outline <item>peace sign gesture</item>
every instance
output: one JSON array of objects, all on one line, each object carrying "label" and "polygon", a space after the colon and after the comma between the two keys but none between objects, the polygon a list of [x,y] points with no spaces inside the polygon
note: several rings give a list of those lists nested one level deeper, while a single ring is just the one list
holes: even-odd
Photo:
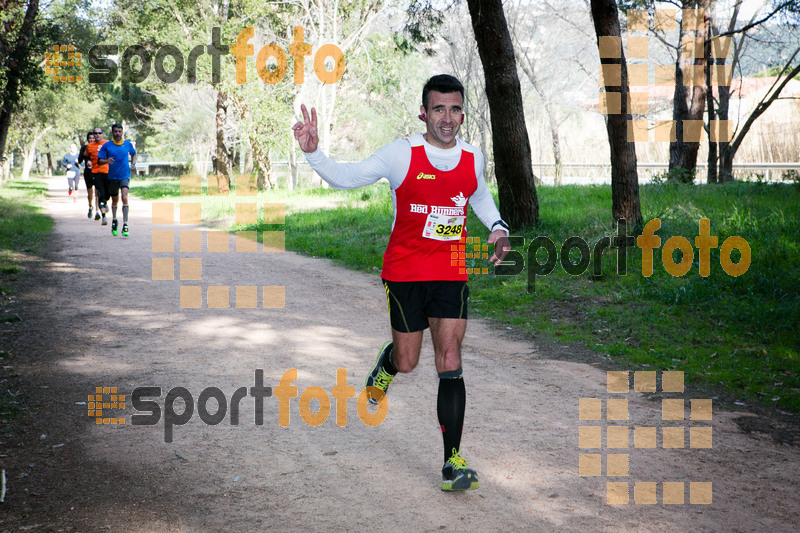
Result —
[{"label": "peace sign gesture", "polygon": [[298,121],[292,128],[294,132],[294,136],[303,152],[310,153],[316,151],[318,146],[317,123],[317,117],[315,108],[311,107],[311,114],[310,119],[306,106],[301,103],[301,109],[303,116],[303,122]]}]

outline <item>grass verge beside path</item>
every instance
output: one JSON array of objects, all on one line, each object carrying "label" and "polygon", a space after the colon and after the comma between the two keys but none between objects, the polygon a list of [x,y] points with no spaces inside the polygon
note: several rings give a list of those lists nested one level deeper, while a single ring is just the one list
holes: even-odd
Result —
[{"label": "grass verge beside path", "polygon": [[8,421],[19,416],[23,406],[11,390],[14,380],[9,378],[14,355],[3,341],[5,337],[2,333],[5,328],[12,327],[21,320],[14,312],[13,305],[14,283],[24,271],[22,261],[26,256],[40,254],[44,243],[53,227],[53,220],[40,212],[41,199],[47,191],[47,184],[37,180],[12,180],[0,187],[0,364],[3,368],[0,373],[0,423],[6,430]]},{"label": "grass verge beside path", "polygon": [[[583,275],[569,276],[558,262],[552,273],[534,279],[535,292],[528,293],[528,269],[515,276],[472,275],[470,279],[472,312],[504,322],[531,335],[561,342],[578,343],[591,350],[611,356],[617,363],[631,369],[684,370],[688,380],[726,388],[740,398],[800,414],[800,217],[800,186],[780,184],[734,183],[717,186],[664,184],[641,185],[640,190],[644,221],[660,218],[661,247],[653,252],[653,276],[642,276],[642,250],[634,246],[627,251],[627,275],[617,275],[617,250],[608,250],[602,257],[602,277],[591,278],[592,263]],[[286,248],[336,260],[347,266],[377,274],[393,217],[387,184],[383,183],[350,191],[315,190],[262,192],[257,198],[203,197],[203,220],[227,219],[231,230],[286,230]],[[582,237],[592,249],[599,238],[616,234],[610,223],[611,190],[609,186],[538,187],[541,225],[515,233],[525,239],[520,251],[527,261],[528,244],[539,234],[552,239],[558,251],[568,237]],[[710,219],[711,229],[720,247],[727,237],[738,235],[749,242],[752,264],[743,276],[732,278],[720,266],[719,248],[711,251],[709,277],[700,277],[695,242],[701,217]],[[286,203],[286,225],[232,225],[235,202]],[[686,276],[672,277],[663,267],[661,249],[671,236],[684,236],[695,249],[692,265]],[[143,198],[178,198],[178,181],[143,182],[134,192]],[[472,213],[468,219],[468,232],[484,241],[488,232]],[[538,252],[537,262],[545,263],[545,251]],[[681,262],[681,251],[675,251],[672,260]],[[473,266],[488,266],[488,261],[483,260]],[[741,259],[735,249],[731,261]]]},{"label": "grass verge beside path", "polygon": [[12,290],[8,283],[14,281],[22,269],[20,265],[20,254],[37,254],[41,252],[41,247],[53,227],[53,222],[51,218],[41,213],[40,201],[47,190],[47,184],[37,180],[12,180],[0,187],[0,294],[9,294]]}]

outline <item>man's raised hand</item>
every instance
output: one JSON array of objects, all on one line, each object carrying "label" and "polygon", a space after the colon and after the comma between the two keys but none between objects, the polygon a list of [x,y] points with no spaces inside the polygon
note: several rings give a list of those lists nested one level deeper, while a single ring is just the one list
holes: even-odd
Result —
[{"label": "man's raised hand", "polygon": [[306,106],[301,103],[301,109],[303,116],[303,122],[298,121],[292,128],[294,132],[294,136],[303,152],[310,153],[316,151],[318,146],[317,123],[316,109],[312,107],[310,119]]}]

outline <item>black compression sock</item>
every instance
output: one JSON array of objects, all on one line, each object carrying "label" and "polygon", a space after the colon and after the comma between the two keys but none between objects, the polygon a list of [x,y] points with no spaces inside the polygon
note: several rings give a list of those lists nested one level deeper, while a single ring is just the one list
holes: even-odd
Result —
[{"label": "black compression sock", "polygon": [[464,381],[461,375],[463,370],[459,369],[455,371],[439,373],[440,378],[437,403],[437,410],[438,418],[443,435],[444,447],[444,459],[445,463],[451,456],[454,449],[459,451],[465,410],[466,397]]}]

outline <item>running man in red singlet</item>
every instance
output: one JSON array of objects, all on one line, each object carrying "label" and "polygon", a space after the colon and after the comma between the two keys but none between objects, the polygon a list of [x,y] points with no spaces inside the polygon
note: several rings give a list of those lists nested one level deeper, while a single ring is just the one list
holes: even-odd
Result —
[{"label": "running man in red singlet", "polygon": [[[310,165],[332,188],[345,189],[372,184],[383,178],[389,180],[395,213],[391,235],[384,257],[382,275],[389,307],[392,339],[381,348],[374,366],[366,379],[366,384],[385,392],[396,374],[412,372],[419,360],[424,329],[430,327],[439,381],[437,412],[444,442],[444,465],[442,469],[442,490],[465,490],[479,488],[478,475],[459,454],[466,399],[461,360],[461,345],[466,329],[468,291],[466,270],[451,259],[451,246],[464,236],[468,204],[491,232],[487,242],[496,246],[490,261],[498,265],[509,251],[508,226],[501,218],[483,178],[484,157],[480,150],[455,137],[464,120],[462,83],[450,75],[437,75],[428,80],[423,89],[420,119],[426,123],[426,132],[396,141],[380,149],[366,160],[353,164],[335,163],[318,149],[316,110],[312,108],[310,116],[305,106],[301,106],[304,120],[293,125],[294,134]],[[371,401],[375,403],[384,397],[379,392]]]}]

